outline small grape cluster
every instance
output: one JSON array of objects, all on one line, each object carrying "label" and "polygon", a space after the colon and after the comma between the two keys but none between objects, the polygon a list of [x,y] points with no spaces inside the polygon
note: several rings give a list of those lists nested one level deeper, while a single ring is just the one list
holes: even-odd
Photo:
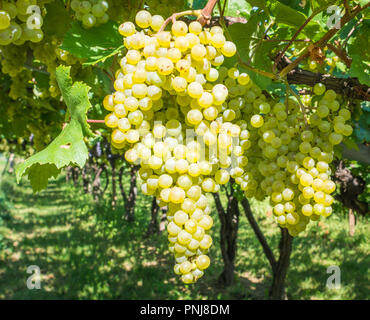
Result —
[{"label": "small grape cluster", "polygon": [[103,24],[109,21],[109,16],[107,13],[109,6],[108,2],[105,0],[82,0],[84,1],[76,0],[71,0],[71,7],[75,14],[76,19],[82,22],[82,24],[85,28],[89,28]]},{"label": "small grape cluster", "polygon": [[17,45],[21,45],[27,41],[30,41],[35,43],[39,42],[43,39],[44,35],[41,29],[43,22],[42,14],[40,6],[37,5],[37,0],[17,0],[15,3],[4,1],[0,7],[0,45],[6,46],[12,43]]}]

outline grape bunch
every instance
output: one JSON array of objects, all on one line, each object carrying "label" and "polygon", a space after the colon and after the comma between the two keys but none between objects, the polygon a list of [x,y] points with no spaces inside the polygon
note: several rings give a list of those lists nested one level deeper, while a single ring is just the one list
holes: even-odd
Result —
[{"label": "grape bunch", "polygon": [[41,29],[43,24],[42,11],[42,7],[38,4],[37,0],[18,0],[14,2],[4,1],[0,7],[0,45],[5,46],[11,44],[21,45],[27,41],[30,41],[36,43],[41,41],[44,35]]},{"label": "grape bunch", "polygon": [[[230,122],[214,121],[220,111],[228,95],[226,85],[213,83],[219,77],[216,67],[222,64],[225,56],[232,57],[237,49],[232,42],[226,41],[221,28],[215,27],[209,30],[203,30],[201,24],[195,21],[188,25],[181,21],[174,22],[170,31],[161,31],[164,20],[160,15],[152,15],[146,11],[140,11],[136,16],[136,24],[141,30],[137,30],[133,22],[124,22],[118,30],[124,37],[124,43],[128,51],[120,62],[121,68],[117,70],[114,84],[115,92],[104,99],[104,108],[111,112],[105,118],[106,125],[112,129],[111,142],[116,149],[124,149],[127,162],[140,164],[139,176],[143,181],[141,188],[144,194],[156,196],[160,206],[168,206],[168,229],[169,250],[174,253],[176,263],[174,269],[184,283],[192,283],[202,276],[210,261],[207,254],[212,242],[209,231],[213,224],[206,192],[218,192],[220,184],[228,183],[229,175],[226,169],[231,165],[226,159],[232,137],[239,134],[239,128]],[[225,156],[220,163],[212,153],[218,143]]]},{"label": "grape bunch", "polygon": [[109,6],[108,2],[105,0],[82,0],[84,1],[76,0],[71,0],[71,9],[75,12],[75,16],[77,20],[82,22],[82,24],[85,28],[89,28],[103,24],[109,21],[109,16],[107,13]]},{"label": "grape bunch", "polygon": [[331,173],[329,165],[334,156],[335,146],[352,134],[352,128],[347,122],[351,117],[350,111],[344,107],[334,91],[328,90],[320,83],[313,88],[319,100],[304,99],[306,106],[293,95],[283,102],[265,95],[247,74],[234,67],[228,68],[223,65],[225,57],[232,57],[236,52],[235,44],[226,40],[221,27],[203,28],[196,20],[188,24],[182,21],[174,21],[170,31],[165,31],[164,18],[142,10],[135,17],[136,24],[127,21],[119,27],[127,52],[120,62],[120,68],[115,72],[114,92],[104,98],[103,104],[108,113],[105,118],[105,125],[113,130],[110,138],[113,148],[123,151],[126,161],[140,165],[139,175],[142,181],[141,189],[144,194],[155,196],[161,206],[167,206],[169,250],[174,254],[176,263],[174,269],[184,283],[192,283],[201,277],[210,263],[207,253],[213,241],[209,233],[213,223],[206,193],[219,191],[221,186],[233,179],[248,198],[254,198],[261,201],[269,197],[276,222],[295,236],[304,230],[309,222],[331,215],[335,184],[330,178]]},{"label": "grape bunch", "polygon": [[290,98],[284,102],[268,101],[260,90],[252,87],[244,97],[239,96],[233,99],[235,105],[239,106],[241,111],[239,125],[242,130],[240,136],[240,145],[248,161],[246,165],[239,168],[235,180],[248,198],[253,197],[260,201],[269,196],[276,222],[282,227],[287,229],[292,236],[296,236],[305,229],[310,220],[317,221],[321,216],[328,217],[332,212],[332,204],[334,199],[331,195],[336,189],[335,183],[330,179],[331,173],[329,165],[333,160],[335,147],[343,141],[344,137],[352,135],[353,128],[347,123],[351,118],[351,113],[347,108],[341,107],[334,90],[327,90],[323,84],[316,84],[313,91],[321,99],[314,105],[310,99],[305,99],[308,104],[307,113],[303,113],[297,100]]}]

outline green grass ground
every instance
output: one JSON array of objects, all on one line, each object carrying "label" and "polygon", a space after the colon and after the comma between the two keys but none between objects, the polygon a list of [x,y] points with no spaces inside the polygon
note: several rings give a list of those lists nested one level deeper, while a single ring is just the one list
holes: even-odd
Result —
[{"label": "green grass ground", "polygon": [[[0,299],[265,299],[271,280],[271,272],[268,262],[245,217],[241,218],[236,266],[237,279],[235,285],[226,289],[218,288],[216,281],[222,269],[222,261],[219,246],[219,222],[213,209],[216,224],[213,229],[214,245],[211,252],[212,264],[198,284],[185,286],[178,281],[172,270],[173,260],[167,249],[166,234],[158,234],[145,239],[144,234],[149,221],[151,200],[139,194],[135,215],[137,220],[132,224],[122,221],[122,206],[113,211],[109,207],[109,194],[96,206],[90,196],[83,194],[82,188],[76,189],[66,183],[63,177],[50,183],[48,189],[34,196],[29,184],[25,179],[17,186],[14,180],[14,176],[7,174],[0,183],[12,205],[11,214],[4,218],[4,224],[0,228],[0,234],[3,238],[3,245],[0,249]],[[290,268],[286,280],[287,294],[289,299],[368,299],[370,295],[370,272],[369,219],[359,217],[354,238],[348,235],[347,215],[337,212],[319,224],[315,223],[294,241]],[[271,246],[276,254],[280,233],[272,218],[266,214],[267,205],[253,202],[252,208]],[[40,290],[30,290],[26,288],[27,268],[31,265],[39,265],[42,274]],[[327,267],[333,265],[339,266],[341,270],[341,288],[329,290],[326,286]],[[4,163],[0,161],[0,174]]]}]

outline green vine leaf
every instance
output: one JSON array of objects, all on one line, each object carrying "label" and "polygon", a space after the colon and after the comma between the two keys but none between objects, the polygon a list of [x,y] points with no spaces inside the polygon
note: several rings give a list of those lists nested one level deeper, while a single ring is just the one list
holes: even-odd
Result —
[{"label": "green vine leaf", "polygon": [[[297,9],[299,6],[286,5],[280,1],[270,1],[268,5],[271,15],[274,16],[276,23],[281,24],[292,27],[297,30],[304,24],[308,17],[301,11]],[[318,40],[325,32],[321,25],[316,21],[310,21],[304,28],[301,33],[313,40]]]},{"label": "green vine leaf", "polygon": [[88,150],[84,141],[84,136],[93,136],[86,119],[86,114],[91,105],[88,98],[89,87],[83,83],[79,82],[73,83],[70,74],[70,67],[61,66],[56,69],[56,78],[69,112],[71,116],[71,120],[49,146],[40,152],[34,155],[18,166],[16,170],[16,176],[18,184],[23,175],[27,174],[34,192],[37,192],[46,188],[49,178],[57,176],[62,168],[69,165],[77,165],[82,168],[88,158]]},{"label": "green vine leaf", "polygon": [[[61,37],[66,33],[70,26],[72,19],[62,1],[54,1],[45,5],[47,13],[45,17],[43,27],[43,31],[48,35]],[[62,23],[54,23],[57,21],[62,21]]]},{"label": "green vine leaf", "polygon": [[362,84],[370,86],[370,55],[369,50],[364,50],[364,48],[369,48],[370,44],[369,33],[370,35],[370,20],[365,20],[358,29],[356,36],[352,42],[348,45],[348,51],[352,59],[351,68],[350,66],[349,75],[353,77],[357,77]]},{"label": "green vine leaf", "polygon": [[[220,8],[224,8],[225,1],[226,1],[225,11],[224,12],[224,16],[237,17],[241,16],[244,17],[249,17],[252,7],[246,0],[220,0]],[[219,7],[216,5],[213,12],[213,15],[218,16],[220,15]]]},{"label": "green vine leaf", "polygon": [[68,51],[74,56],[86,60],[83,65],[93,65],[106,60],[120,52],[124,47],[122,41],[122,37],[118,32],[118,25],[114,22],[110,21],[102,25],[89,29],[84,29],[79,22],[74,22],[66,34],[61,48]]},{"label": "green vine leaf", "polygon": [[252,8],[250,4],[246,2],[246,0],[223,0],[228,2],[227,3],[224,15],[227,16],[232,16],[232,17],[241,15],[242,16],[248,17]]},{"label": "green vine leaf", "polygon": [[[249,18],[247,23],[237,23],[233,24],[228,28],[233,41],[236,43],[239,54],[244,62],[250,62],[249,64],[258,69],[264,71],[271,72],[272,68],[272,61],[269,55],[276,47],[276,43],[267,41],[263,41],[265,29],[264,22],[266,19],[267,15],[262,13],[255,13]],[[253,81],[259,86],[264,89],[271,84],[272,80],[266,77],[249,70],[245,70],[242,66],[239,67],[248,73]],[[236,58],[232,58],[231,61],[226,60],[224,65],[236,63]]]}]

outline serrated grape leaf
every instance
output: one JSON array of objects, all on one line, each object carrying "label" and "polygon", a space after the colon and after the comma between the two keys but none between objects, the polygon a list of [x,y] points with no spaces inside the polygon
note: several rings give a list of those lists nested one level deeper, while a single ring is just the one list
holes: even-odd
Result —
[{"label": "serrated grape leaf", "polygon": [[357,77],[361,83],[370,86],[370,53],[368,49],[370,46],[370,41],[369,37],[370,31],[369,21],[365,20],[358,29],[354,39],[350,42],[348,46],[348,50],[349,54],[352,59],[351,68],[350,66],[349,75],[353,77]]},{"label": "serrated grape leaf", "polygon": [[71,22],[71,18],[67,10],[62,1],[54,1],[45,5],[47,13],[44,19],[43,28],[44,33],[51,36],[55,36],[62,37],[66,33],[70,26]]},{"label": "serrated grape leaf", "polygon": [[[275,42],[263,41],[264,33],[265,31],[264,22],[267,16],[265,14],[257,13],[251,16],[246,24],[238,23],[230,25],[229,29],[232,39],[237,46],[238,51],[243,61],[248,63],[255,68],[264,71],[271,72],[272,61],[269,55],[277,45]],[[263,89],[267,88],[267,86],[271,84],[271,79],[256,73],[252,71],[241,68],[242,69],[249,74],[252,80]],[[230,62],[235,64],[236,60]]]},{"label": "serrated grape leaf", "polygon": [[77,57],[85,60],[84,65],[91,65],[103,62],[108,58],[116,54],[124,48],[122,37],[118,32],[118,24],[112,21],[110,21],[100,26],[89,29],[84,29],[79,22],[75,21],[65,35],[61,48],[68,51],[73,55]]},{"label": "serrated grape leaf", "polygon": [[71,116],[71,120],[49,146],[43,150],[29,158],[17,167],[16,172],[17,182],[19,182],[22,176],[27,174],[34,192],[37,192],[46,188],[49,177],[55,177],[59,173],[61,168],[70,165],[77,165],[82,168],[88,157],[88,150],[84,142],[84,137],[93,135],[86,121],[86,114],[91,105],[88,99],[88,93],[90,88],[81,82],[72,83],[70,75],[70,67],[61,66],[56,69],[56,78],[63,97]]},{"label": "serrated grape leaf", "polygon": [[234,17],[239,16],[248,17],[250,13],[251,8],[252,8],[250,4],[245,0],[225,0],[221,2],[223,8],[224,2],[227,1],[225,10],[224,15],[225,16],[229,16]]},{"label": "serrated grape leaf", "polygon": [[[276,23],[286,25],[295,28],[296,30],[304,24],[307,19],[307,17],[302,11],[297,9],[293,6],[287,5],[283,3],[278,1],[273,1],[268,4],[271,14],[274,16]],[[304,28],[302,31],[302,35],[305,35],[314,41],[319,39],[323,35],[325,34],[325,31],[320,24],[316,21],[310,21]],[[288,3],[293,1],[284,1]]]},{"label": "serrated grape leaf", "polygon": [[349,72],[350,77],[354,77],[358,78],[359,82],[362,84],[370,86],[370,62],[368,61],[363,61],[361,56],[357,55],[352,55],[352,61],[351,66]]},{"label": "serrated grape leaf", "polygon": [[306,15],[301,12],[294,9],[280,2],[276,1],[272,1],[271,3],[268,3],[268,7],[270,11],[270,12],[275,18],[276,23],[280,23],[299,28],[307,19]]}]

